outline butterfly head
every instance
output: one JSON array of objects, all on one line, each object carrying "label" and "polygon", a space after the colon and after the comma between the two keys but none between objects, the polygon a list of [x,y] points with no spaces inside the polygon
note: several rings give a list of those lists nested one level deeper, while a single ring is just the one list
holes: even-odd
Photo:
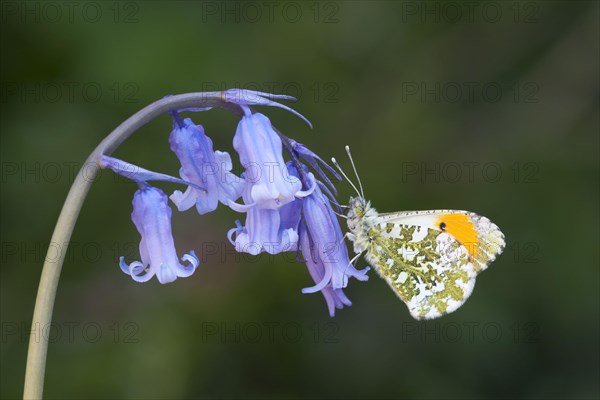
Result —
[{"label": "butterfly head", "polygon": [[365,215],[367,208],[367,202],[361,195],[356,197],[350,197],[348,204],[347,215],[347,219],[348,227],[350,231],[355,231],[358,226],[363,219]]},{"label": "butterfly head", "polygon": [[361,228],[370,228],[373,224],[378,215],[377,211],[371,206],[371,203],[361,196],[350,197],[348,205],[347,216],[348,227],[351,232]]},{"label": "butterfly head", "polygon": [[361,196],[355,197],[350,197],[348,204],[348,209],[347,214],[349,218],[356,218],[360,219],[364,217],[369,202],[365,198]]}]

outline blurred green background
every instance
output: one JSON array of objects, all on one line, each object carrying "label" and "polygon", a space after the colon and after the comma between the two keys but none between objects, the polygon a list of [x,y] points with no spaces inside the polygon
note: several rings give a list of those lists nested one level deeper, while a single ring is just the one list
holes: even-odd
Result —
[{"label": "blurred green background", "polygon": [[[304,265],[290,262],[290,257],[235,257],[224,235],[239,215],[223,207],[204,217],[190,211],[173,215],[174,232],[179,254],[192,248],[202,254],[202,265],[192,277],[162,286],[156,281],[138,285],[117,268],[118,255],[136,260],[138,234],[129,218],[135,185],[104,172],[89,194],[76,227],[57,294],[53,327],[38,327],[33,334],[50,336],[45,393],[48,398],[300,398],[599,398],[599,211],[599,36],[599,3],[582,1],[484,2],[343,1],[321,2],[23,2],[3,1],[1,30],[2,152],[1,397],[21,397],[31,315],[46,247],[75,172],[99,141],[132,113],[167,94],[238,87],[294,95],[300,99],[293,106],[313,122],[314,130],[281,109],[262,109],[282,131],[326,158],[335,156],[348,166],[342,146],[350,144],[369,198],[380,211],[445,208],[468,209],[492,218],[507,235],[507,250],[480,278],[473,295],[459,311],[438,320],[417,323],[375,272],[366,284],[352,280],[346,292],[355,304],[330,319],[321,294],[301,295],[300,290],[312,283]],[[168,148],[169,118],[162,116],[118,148],[116,156],[151,169],[176,174],[179,163]],[[223,110],[192,115],[205,127],[218,149],[230,151],[237,119]],[[353,193],[347,184],[338,184],[342,202]]]}]

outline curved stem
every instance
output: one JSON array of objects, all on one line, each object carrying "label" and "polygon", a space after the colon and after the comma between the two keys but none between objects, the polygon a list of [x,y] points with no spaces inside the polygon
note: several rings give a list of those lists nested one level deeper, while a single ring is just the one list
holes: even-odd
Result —
[{"label": "curved stem", "polygon": [[[158,116],[179,109],[202,107],[219,107],[235,111],[236,106],[225,102],[222,92],[201,92],[177,95],[166,97],[147,106],[126,120],[113,131],[94,149],[77,175],[64,203],[52,236],[50,244],[57,243],[67,246],[85,198],[100,169],[99,162],[101,154],[110,155],[125,140],[140,128]],[[44,263],[37,294],[32,322],[32,329],[43,329],[51,323],[54,302],[59,279],[67,248],[63,247],[57,256],[48,254]],[[26,369],[23,399],[42,399],[45,368],[48,344],[48,338],[42,336],[30,335]]]}]

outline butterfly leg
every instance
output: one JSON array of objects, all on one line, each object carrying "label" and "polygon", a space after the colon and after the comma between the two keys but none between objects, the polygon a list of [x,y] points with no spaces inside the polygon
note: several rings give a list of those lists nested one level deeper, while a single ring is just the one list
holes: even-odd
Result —
[{"label": "butterfly leg", "polygon": [[349,262],[345,270],[344,271],[344,276],[348,275],[346,273],[347,269],[351,266],[353,266],[354,262],[356,262],[360,256],[362,256],[364,252],[363,252],[356,254]]}]

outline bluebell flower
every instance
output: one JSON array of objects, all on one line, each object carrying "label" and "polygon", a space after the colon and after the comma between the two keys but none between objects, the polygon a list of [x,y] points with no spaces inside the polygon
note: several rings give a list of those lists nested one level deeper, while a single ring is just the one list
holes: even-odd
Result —
[{"label": "bluebell flower", "polygon": [[[297,230],[300,219],[301,203],[299,199],[295,199],[277,208],[264,208],[253,206],[246,209],[246,225],[242,226],[240,222],[236,220],[236,227],[229,230],[228,235],[229,240],[235,247],[238,252],[246,252],[254,255],[264,252],[272,254],[297,250],[298,235]],[[252,203],[251,194],[252,184],[248,184],[243,195],[243,201],[247,204]],[[305,192],[297,192],[303,195],[312,192],[314,186]],[[289,161],[286,165],[286,171],[291,164]]]},{"label": "bluebell flower", "polygon": [[187,277],[193,274],[199,264],[199,260],[193,250],[183,256],[181,260],[187,262],[186,266],[180,263],[176,252],[171,229],[171,219],[172,211],[168,204],[168,198],[161,189],[146,185],[134,193],[132,219],[141,237],[139,248],[141,260],[132,262],[128,265],[125,261],[124,257],[120,257],[120,266],[123,271],[128,274],[137,282],[146,282],[155,275],[160,283],[169,283],[180,277]]},{"label": "bluebell flower", "polygon": [[283,148],[281,139],[273,128],[269,119],[261,113],[252,114],[248,108],[244,107],[246,114],[239,123],[233,141],[233,146],[239,155],[241,164],[245,169],[244,176],[250,191],[244,198],[245,205],[240,205],[230,201],[230,206],[237,211],[245,211],[253,207],[275,209],[294,200],[295,196],[303,196],[302,185],[299,179],[291,175],[287,171],[282,152]]},{"label": "bluebell flower", "polygon": [[216,209],[219,201],[224,204],[228,205],[230,201],[235,201],[240,197],[244,184],[242,180],[231,172],[232,166],[231,156],[226,152],[213,151],[213,144],[211,139],[205,135],[203,127],[199,125],[195,125],[190,118],[181,119],[178,113],[173,112],[173,129],[169,138],[170,147],[177,156],[181,164],[180,174],[181,178],[205,189],[200,190],[190,185],[185,192],[175,191],[170,198],[180,211],[184,211],[195,205],[199,214],[205,214]]},{"label": "bluebell flower", "polygon": [[184,266],[179,262],[175,248],[171,228],[171,219],[172,211],[168,204],[168,199],[165,193],[159,189],[151,186],[146,182],[152,180],[165,181],[193,186],[195,190],[203,191],[204,189],[189,182],[163,174],[154,172],[106,155],[102,155],[100,161],[101,168],[108,168],[121,175],[138,183],[140,189],[134,193],[132,219],[141,237],[139,248],[141,261],[135,261],[129,264],[125,262],[124,257],[120,257],[120,268],[138,282],[146,282],[155,275],[160,283],[168,283],[174,281],[178,277],[188,277],[193,273],[199,264],[199,260],[193,250],[183,256],[181,260],[188,263]]},{"label": "bluebell flower", "polygon": [[[302,289],[302,293],[312,293],[321,291],[325,297],[331,316],[335,313],[335,309],[352,304],[341,290],[347,286],[349,276],[361,281],[368,280],[368,267],[362,270],[357,270],[351,263],[340,225],[328,198],[321,189],[324,185],[316,185],[314,191],[302,200],[302,220],[300,224],[300,249],[305,260],[310,273],[316,284],[311,287]],[[315,180],[314,174],[308,173],[309,179]]]}]

